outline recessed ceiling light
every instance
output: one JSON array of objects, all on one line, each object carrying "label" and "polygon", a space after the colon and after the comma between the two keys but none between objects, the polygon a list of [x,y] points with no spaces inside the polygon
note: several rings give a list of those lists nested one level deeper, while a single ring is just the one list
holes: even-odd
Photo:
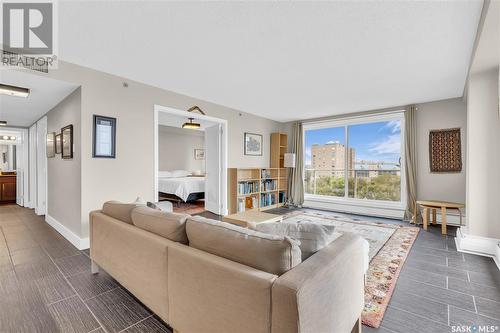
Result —
[{"label": "recessed ceiling light", "polygon": [[4,84],[0,84],[0,94],[2,94],[11,96],[22,97],[27,98],[28,97],[30,93],[30,89],[21,87],[8,85]]}]

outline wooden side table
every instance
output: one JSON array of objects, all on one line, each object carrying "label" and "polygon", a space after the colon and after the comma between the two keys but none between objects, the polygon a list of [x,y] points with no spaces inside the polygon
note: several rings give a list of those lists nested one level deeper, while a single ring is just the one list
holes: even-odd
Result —
[{"label": "wooden side table", "polygon": [[423,227],[426,231],[430,220],[430,213],[432,210],[432,224],[437,224],[437,210],[440,209],[441,213],[442,233],[444,236],[447,232],[446,225],[446,215],[447,209],[454,209],[459,211],[460,217],[460,225],[462,225],[462,215],[461,208],[465,208],[465,204],[450,202],[442,201],[438,201],[420,200],[415,202],[415,213],[412,221],[416,224],[416,218],[419,204],[423,209]]},{"label": "wooden side table", "polygon": [[237,213],[223,217],[223,221],[227,222],[241,226],[246,227],[251,223],[258,224],[258,223],[277,222],[282,222],[283,216],[263,212],[255,210],[246,211]]}]

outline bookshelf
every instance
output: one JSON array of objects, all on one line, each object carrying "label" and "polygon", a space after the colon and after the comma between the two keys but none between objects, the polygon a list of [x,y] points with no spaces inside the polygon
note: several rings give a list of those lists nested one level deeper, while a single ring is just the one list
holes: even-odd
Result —
[{"label": "bookshelf", "polygon": [[283,206],[286,198],[286,168],[228,168],[228,206],[229,214],[232,214],[244,211],[262,211]]},{"label": "bookshelf", "polygon": [[285,204],[287,196],[287,170],[284,166],[284,155],[287,151],[288,145],[288,138],[287,134],[279,133],[271,133],[271,145],[270,168],[228,168],[228,205],[229,215],[243,211],[262,211],[280,207]]}]

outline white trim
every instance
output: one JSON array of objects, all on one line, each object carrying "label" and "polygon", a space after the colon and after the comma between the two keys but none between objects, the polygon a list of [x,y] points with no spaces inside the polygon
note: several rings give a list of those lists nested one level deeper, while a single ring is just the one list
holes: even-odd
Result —
[{"label": "white trim", "polygon": [[457,251],[467,253],[489,257],[492,257],[500,271],[500,240],[496,239],[472,235],[468,233],[466,226],[461,228],[457,229],[455,240]]},{"label": "white trim", "polygon": [[47,214],[45,217],[45,221],[57,231],[78,249],[81,250],[86,249],[90,247],[90,242],[89,237],[85,238],[81,238],[79,237],[69,229],[51,216]]},{"label": "white trim", "polygon": [[316,200],[305,199],[303,206],[305,207],[325,210],[355,214],[388,218],[398,219],[402,219],[404,214],[404,209],[397,207],[384,207],[373,205],[364,205],[358,204],[344,200],[335,201],[331,200]]},{"label": "white trim", "polygon": [[404,118],[404,114],[405,110],[404,109],[378,114],[350,116],[328,119],[318,120],[320,121],[303,122],[303,128],[308,130],[342,126],[349,125],[355,125],[376,122],[384,121],[388,121],[392,120],[396,118]]},{"label": "white trim", "polygon": [[36,173],[37,168],[36,149],[37,149],[36,140],[36,122],[28,130],[28,135],[29,157],[29,164],[28,181],[29,185],[28,194],[28,207],[34,209],[36,208],[37,196],[37,171]]},{"label": "white trim", "polygon": [[[335,210],[367,215],[374,214],[377,216],[382,216],[394,218],[402,218],[407,205],[405,149],[404,139],[405,135],[405,119],[404,114],[405,110],[396,110],[379,114],[362,115],[322,120],[313,122],[303,123],[303,136],[304,140],[303,144],[305,147],[305,131],[310,130],[334,127],[345,127],[345,146],[349,148],[348,126],[394,120],[396,119],[400,121],[400,133],[401,137],[400,154],[401,159],[400,178],[400,196],[401,200],[397,202],[357,199],[348,197],[348,181],[345,181],[345,197],[333,197],[304,193],[305,201],[312,207],[316,207],[321,206],[325,209]],[[347,170],[348,158],[345,158],[345,170]],[[360,209],[355,206],[362,206],[367,209]],[[303,180],[305,176],[306,169],[304,168]],[[366,214],[367,211],[371,211],[374,213]],[[345,177],[346,179],[348,174],[346,171]],[[387,214],[382,210],[388,210]]]},{"label": "white trim", "polygon": [[204,120],[221,124],[222,128],[222,133],[221,152],[222,156],[221,175],[221,192],[220,215],[228,215],[227,202],[227,177],[228,155],[228,120],[195,113],[189,113],[186,111],[154,104],[154,133],[153,131],[154,138],[154,182],[155,192],[154,194],[155,202],[158,201],[158,168],[159,162],[158,125],[158,113],[161,112],[184,117],[188,117],[188,116],[197,120]]}]

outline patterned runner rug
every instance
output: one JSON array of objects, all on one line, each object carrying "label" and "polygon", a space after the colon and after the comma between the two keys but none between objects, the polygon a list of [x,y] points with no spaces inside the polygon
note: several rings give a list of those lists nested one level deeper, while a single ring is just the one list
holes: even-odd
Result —
[{"label": "patterned runner rug", "polygon": [[378,328],[383,318],[387,306],[390,300],[402,267],[419,231],[419,227],[409,227],[400,225],[380,223],[351,219],[346,217],[337,217],[325,214],[300,211],[293,211],[283,217],[288,222],[308,222],[335,225],[338,232],[350,232],[358,234],[367,240],[371,246],[369,252],[370,262],[366,277],[365,294],[365,306],[362,315],[363,324],[373,327]]}]

